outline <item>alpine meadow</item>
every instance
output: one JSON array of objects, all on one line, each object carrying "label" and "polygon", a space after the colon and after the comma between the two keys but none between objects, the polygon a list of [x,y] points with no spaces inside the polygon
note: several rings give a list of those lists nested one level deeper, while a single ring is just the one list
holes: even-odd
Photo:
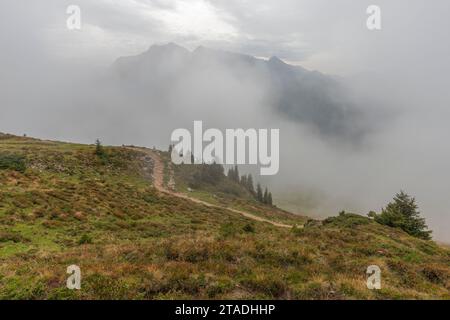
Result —
[{"label": "alpine meadow", "polygon": [[[450,301],[450,211],[449,182],[450,92],[448,88],[450,69],[450,3],[446,0],[339,0],[271,0],[249,1],[227,0],[39,0],[2,0],[0,6],[0,239],[0,300],[83,300],[67,307],[71,316],[86,316],[84,306],[93,304],[92,300],[121,300],[102,308],[130,318],[142,307],[154,319],[270,318],[296,316],[310,308],[317,316],[326,311],[364,316],[370,310],[388,311],[364,301],[362,314],[345,300],[433,300]],[[11,304],[16,312],[34,309]],[[402,312],[416,312],[411,302]],[[418,307],[428,313],[435,307]],[[130,308],[125,300],[137,300]]]}]

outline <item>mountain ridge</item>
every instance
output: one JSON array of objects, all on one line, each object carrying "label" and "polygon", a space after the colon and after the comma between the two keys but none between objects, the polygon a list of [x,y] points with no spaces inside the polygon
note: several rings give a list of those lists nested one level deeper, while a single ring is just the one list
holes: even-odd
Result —
[{"label": "mountain ridge", "polygon": [[[338,139],[342,141],[354,141],[362,139],[373,125],[367,121],[367,116],[347,88],[334,77],[288,64],[276,57],[266,60],[243,54],[207,48],[202,46],[190,51],[174,43],[164,45],[153,45],[146,51],[138,55],[118,58],[111,67],[112,76],[119,83],[118,88],[124,87],[143,88],[134,90],[133,94],[143,96],[144,100],[169,101],[174,89],[184,93],[185,87],[193,90],[189,97],[193,104],[204,104],[201,97],[204,93],[224,90],[233,93],[233,83],[255,87],[264,92],[261,102],[268,105],[274,114],[290,122],[303,124],[312,128],[324,137]],[[235,95],[246,97],[253,93],[244,90]],[[233,103],[242,104],[241,100],[231,96]],[[160,108],[165,108],[160,101]],[[191,85],[198,82],[197,87]],[[230,83],[222,79],[229,79]]]}]

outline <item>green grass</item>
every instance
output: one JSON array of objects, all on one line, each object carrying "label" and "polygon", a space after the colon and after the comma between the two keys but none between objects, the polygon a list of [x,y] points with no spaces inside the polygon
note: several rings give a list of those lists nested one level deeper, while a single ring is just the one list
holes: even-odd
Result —
[{"label": "green grass", "polygon": [[[305,228],[279,228],[269,224],[250,220],[228,210],[206,206],[158,192],[152,187],[138,151],[117,147],[104,147],[107,157],[100,159],[94,155],[95,146],[42,141],[20,137],[0,135],[0,154],[7,153],[22,156],[27,166],[22,172],[9,167],[0,169],[0,299],[321,299],[449,299],[449,277],[450,251],[432,242],[413,238],[400,230],[383,226],[367,218],[353,214],[343,214],[320,223],[308,223]],[[291,224],[303,225],[307,219],[275,208],[258,204],[243,192],[239,195],[226,193],[223,186],[206,186],[192,191],[190,195],[218,205],[245,210],[265,218]],[[66,267],[72,264],[80,265],[82,273],[82,289],[76,292],[66,289]],[[366,289],[366,267],[372,264],[378,264],[382,271],[382,290],[374,291]],[[188,177],[195,168],[174,168],[177,191],[187,192]]]},{"label": "green grass", "polygon": [[[176,186],[177,191],[184,193],[192,197],[215,205],[249,212],[257,216],[277,222],[295,225],[302,225],[307,221],[307,217],[302,216],[290,213],[275,206],[268,206],[256,201],[250,193],[240,185],[225,178],[214,185],[204,183],[194,188],[189,185],[197,169],[194,165],[172,165],[173,169]],[[164,153],[164,158],[166,165],[170,162],[169,154]]]}]

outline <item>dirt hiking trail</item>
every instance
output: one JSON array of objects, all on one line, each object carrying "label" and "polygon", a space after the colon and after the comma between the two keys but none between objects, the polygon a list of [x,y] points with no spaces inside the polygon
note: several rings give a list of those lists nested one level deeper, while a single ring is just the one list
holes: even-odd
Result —
[{"label": "dirt hiking trail", "polygon": [[[277,227],[286,228],[291,228],[293,226],[269,220],[250,213],[245,211],[234,209],[232,208],[219,206],[196,198],[191,197],[185,194],[176,192],[170,188],[166,188],[164,185],[164,164],[161,158],[158,154],[157,151],[144,148],[132,147],[128,147],[131,149],[137,151],[143,152],[146,156],[152,160],[153,164],[153,173],[152,175],[154,187],[160,192],[172,195],[181,198],[189,200],[198,204],[201,204],[210,207],[218,208],[230,211],[241,215],[247,218],[257,221],[261,222],[265,222]],[[172,175],[169,179],[169,186],[173,186],[174,184]]]}]

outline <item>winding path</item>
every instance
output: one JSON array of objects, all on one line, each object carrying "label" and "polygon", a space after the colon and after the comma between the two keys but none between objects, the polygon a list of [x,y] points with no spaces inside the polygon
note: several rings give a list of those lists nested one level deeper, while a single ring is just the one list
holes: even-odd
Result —
[{"label": "winding path", "polygon": [[189,200],[196,203],[204,205],[209,207],[218,208],[230,211],[241,215],[247,218],[257,221],[261,222],[265,222],[277,227],[286,228],[291,228],[293,226],[269,220],[250,213],[245,211],[235,209],[227,207],[224,207],[217,205],[195,198],[189,196],[185,194],[176,192],[164,186],[164,164],[160,157],[156,151],[144,148],[132,147],[128,147],[131,149],[137,151],[143,152],[147,156],[151,158],[153,162],[153,172],[152,176],[154,185],[157,190],[163,193],[170,194],[170,195]]}]

